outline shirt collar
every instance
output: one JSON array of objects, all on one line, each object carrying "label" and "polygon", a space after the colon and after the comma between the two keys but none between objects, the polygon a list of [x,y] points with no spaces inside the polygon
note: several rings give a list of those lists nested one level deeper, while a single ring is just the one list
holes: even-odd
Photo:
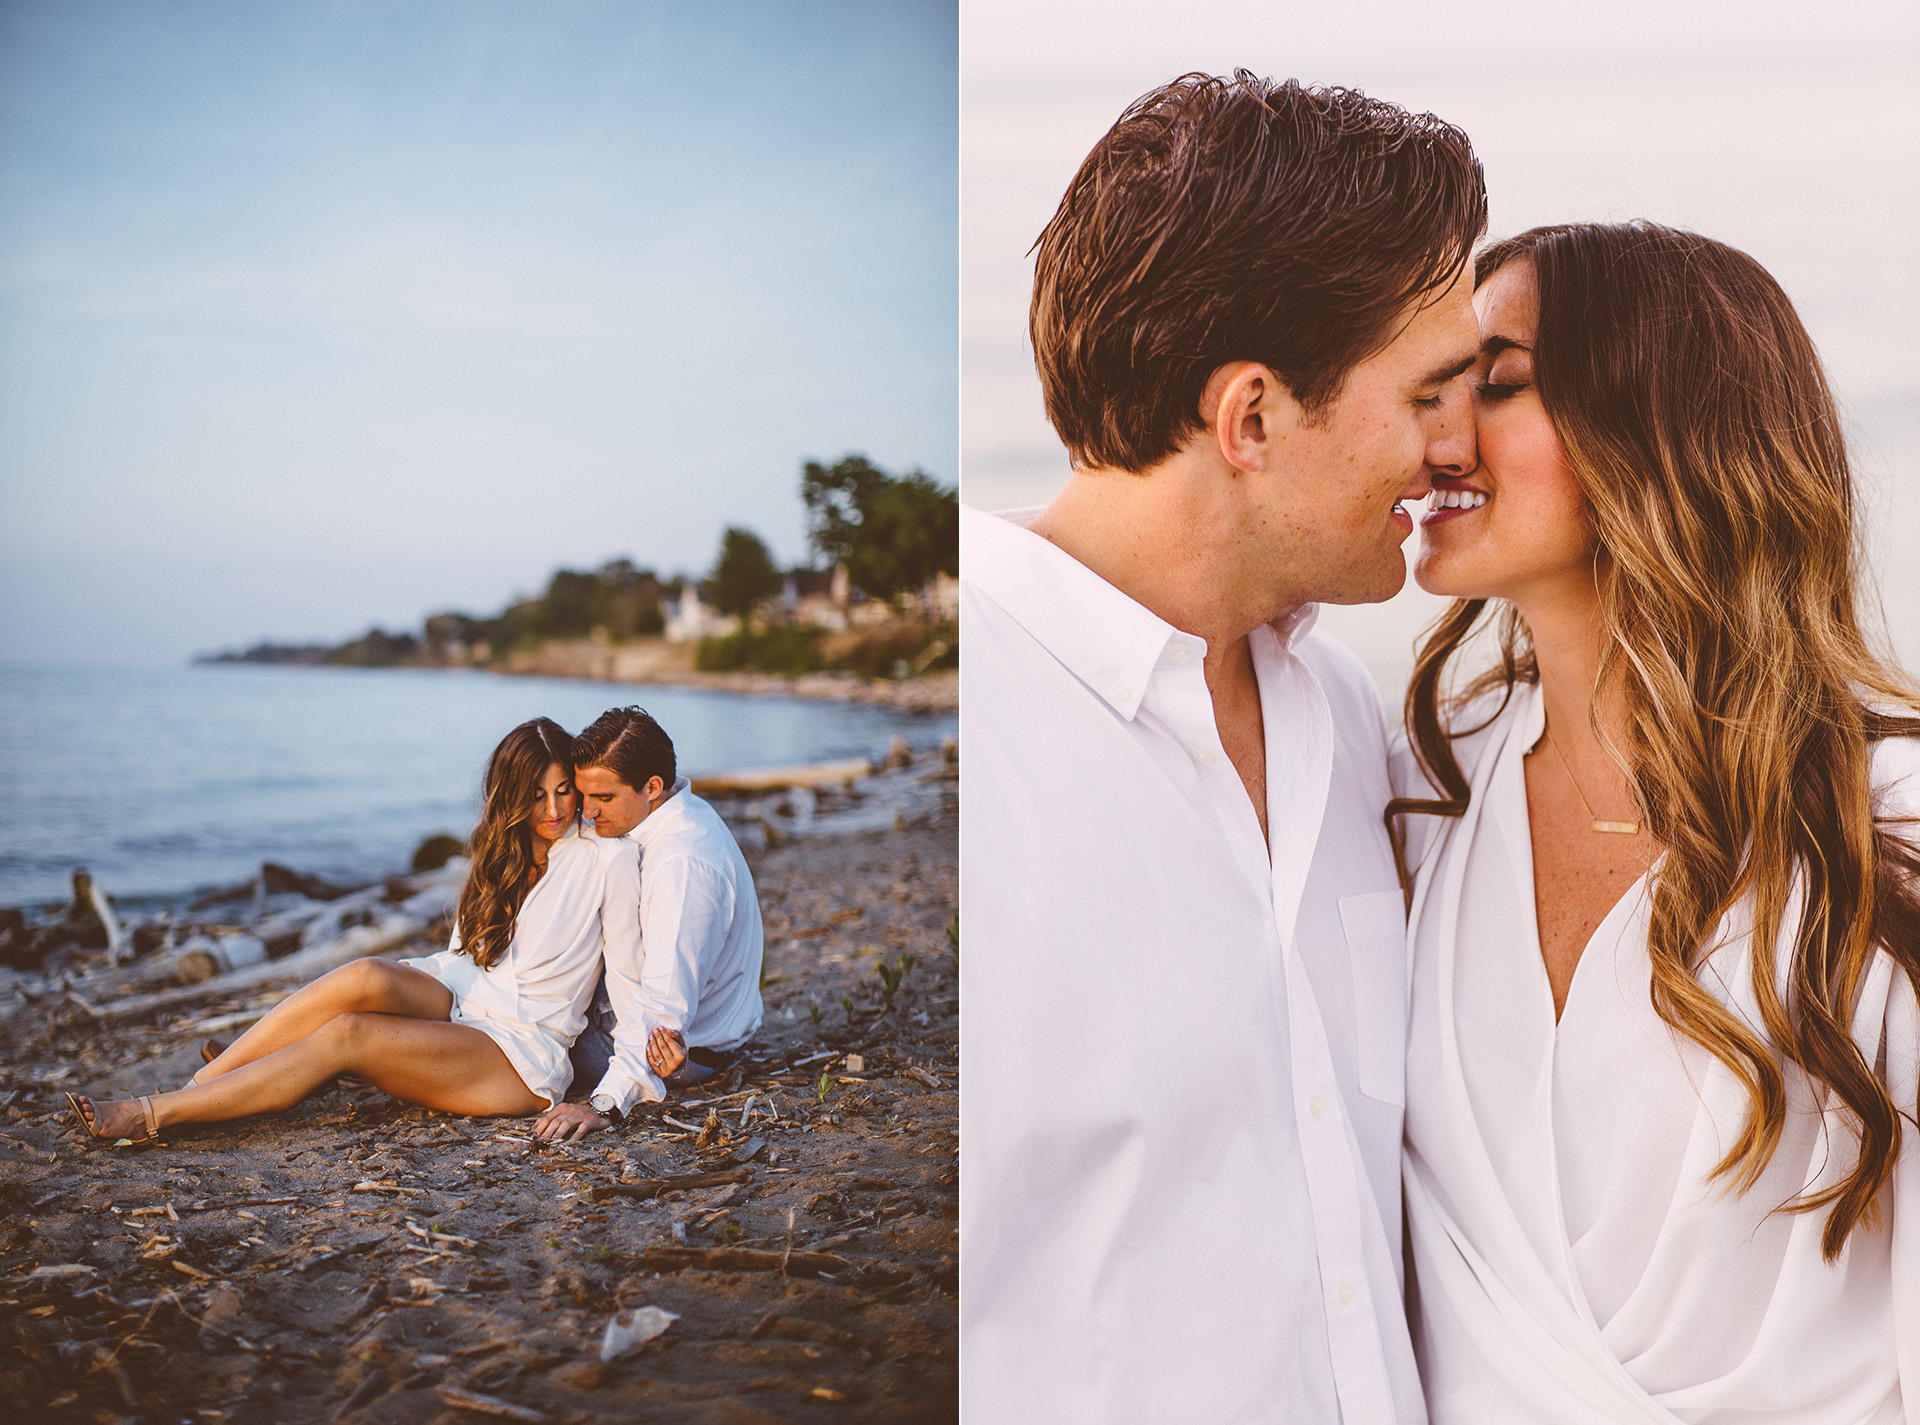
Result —
[{"label": "shirt collar", "polygon": [[667,798],[625,835],[643,846],[669,833],[673,827],[683,822],[686,812],[686,798],[691,796],[689,779],[681,774],[676,779]]},{"label": "shirt collar", "polygon": [[[965,578],[987,594],[1060,662],[1127,719],[1133,719],[1157,666],[1202,661],[1207,643],[1167,622],[1027,527],[1041,512],[1042,506],[987,513],[961,507],[961,533]],[[1284,648],[1290,649],[1317,622],[1318,606],[1310,603],[1268,624]]]},{"label": "shirt collar", "polygon": [[986,514],[963,506],[961,514],[963,561],[967,579],[987,594],[1072,673],[1129,720],[1134,717],[1156,664],[1174,637],[1192,644],[1191,659],[1204,656],[1204,641],[1182,633],[1026,526],[1041,513],[1039,507]]}]

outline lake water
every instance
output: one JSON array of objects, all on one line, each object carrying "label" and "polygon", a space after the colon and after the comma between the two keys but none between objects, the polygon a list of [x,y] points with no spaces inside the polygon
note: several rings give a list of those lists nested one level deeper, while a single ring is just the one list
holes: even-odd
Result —
[{"label": "lake water", "polygon": [[454,672],[221,666],[173,669],[0,668],[0,791],[8,812],[0,822],[0,905],[65,899],[73,868],[85,865],[108,892],[123,900],[239,883],[267,859],[328,878],[367,879],[405,869],[418,842],[435,831],[466,835],[476,817],[485,758],[508,729],[533,716],[547,716],[576,732],[610,706],[642,704],[673,737],[681,770],[696,774],[882,753],[897,732],[920,746],[956,731],[957,718],[809,699],[742,696],[691,689]]}]

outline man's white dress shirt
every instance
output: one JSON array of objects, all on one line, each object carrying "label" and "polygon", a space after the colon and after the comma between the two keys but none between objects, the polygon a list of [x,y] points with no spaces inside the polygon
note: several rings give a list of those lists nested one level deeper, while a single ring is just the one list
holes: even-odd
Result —
[{"label": "man's white dress shirt", "polygon": [[1388,796],[1383,720],[1373,685],[1352,655],[1310,629],[1312,610],[1250,639],[1265,723],[1270,846],[1216,728],[1199,639],[1179,631],[1022,526],[1034,512],[998,518],[962,509],[962,1022],[962,1414],[967,1425],[1017,1421],[1379,1424],[1424,1420],[1402,1306],[1399,1159],[1403,1093],[1405,910],[1381,816]]},{"label": "man's white dress shirt", "polygon": [[[1452,744],[1472,792],[1461,818],[1408,817],[1409,862],[1418,866],[1413,914],[1406,1188],[1416,1282],[1416,1343],[1434,1425],[1524,1421],[1561,1425],[1920,1425],[1920,1134],[1907,1119],[1900,1159],[1873,1221],[1854,1230],[1838,1263],[1822,1260],[1824,1213],[1777,1214],[1779,1204],[1837,1180],[1854,1162],[1854,1134],[1827,1094],[1788,1064],[1786,1125],[1764,1175],[1745,1193],[1711,1171],[1741,1132],[1749,1094],[1717,1057],[1671,1032],[1650,1004],[1647,877],[1626,892],[1584,947],[1557,1024],[1537,934],[1524,756],[1543,734],[1539,689],[1525,684],[1489,723],[1498,698],[1460,715],[1460,726],[1487,725]],[[1866,1059],[1883,1073],[1903,1114],[1914,1115],[1920,1060],[1920,1009],[1909,981],[1881,951],[1864,982],[1852,1029]],[[1723,923],[1699,975],[1705,987],[1764,1037],[1752,986],[1751,906],[1741,904]],[[1874,749],[1875,800],[1891,815],[1920,814],[1920,742],[1895,739]],[[1394,754],[1395,787],[1407,796],[1434,796],[1403,743]],[[1787,958],[1765,947],[1779,975]]]},{"label": "man's white dress shirt", "polygon": [[639,848],[638,934],[623,940],[608,939],[605,958],[607,995],[616,1017],[613,1057],[594,1095],[607,1095],[624,1114],[635,1100],[664,1100],[665,1086],[645,1061],[648,1035],[655,1026],[680,1030],[687,1046],[726,1050],[745,1042],[762,1023],[762,1003],[759,985],[764,950],[761,914],[750,871],[730,831],[708,802],[690,792],[687,778],[679,777],[669,796],[625,836]]}]

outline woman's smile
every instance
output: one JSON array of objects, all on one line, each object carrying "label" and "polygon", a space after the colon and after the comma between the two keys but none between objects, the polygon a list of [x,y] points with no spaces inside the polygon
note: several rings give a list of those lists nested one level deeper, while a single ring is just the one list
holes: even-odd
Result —
[{"label": "woman's smile", "polygon": [[1487,491],[1472,484],[1469,478],[1437,475],[1433,477],[1433,488],[1427,503],[1427,511],[1420,523],[1425,528],[1471,514],[1488,503],[1490,496]]}]

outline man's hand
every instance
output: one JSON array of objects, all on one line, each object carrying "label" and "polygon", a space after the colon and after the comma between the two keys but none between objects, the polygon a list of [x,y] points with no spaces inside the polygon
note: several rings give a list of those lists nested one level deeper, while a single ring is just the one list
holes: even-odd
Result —
[{"label": "man's hand", "polygon": [[649,1066],[663,1078],[678,1070],[686,1061],[684,1039],[678,1031],[664,1028],[655,1028],[650,1032],[646,1054]]},{"label": "man's hand", "polygon": [[554,1105],[535,1119],[533,1130],[535,1138],[544,1141],[564,1141],[583,1138],[593,1132],[610,1127],[610,1120],[595,1111],[587,1104],[562,1101]]}]

